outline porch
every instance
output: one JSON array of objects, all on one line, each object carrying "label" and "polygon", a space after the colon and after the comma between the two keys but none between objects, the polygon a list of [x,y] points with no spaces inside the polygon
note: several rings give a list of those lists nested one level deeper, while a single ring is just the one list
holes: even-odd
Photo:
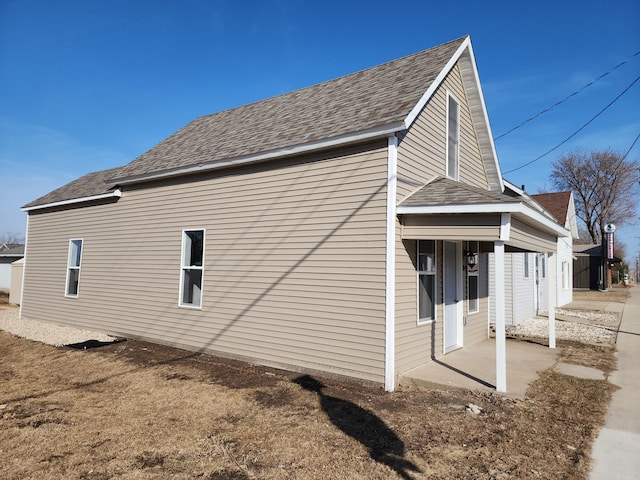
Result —
[{"label": "porch", "polygon": [[[401,375],[399,381],[399,386],[431,386],[437,384],[469,389],[475,389],[491,391],[496,391],[496,346],[495,339],[487,339],[473,345],[459,349],[411,370]],[[529,385],[537,379],[540,372],[554,366],[560,353],[558,349],[551,349],[545,345],[516,340],[507,339],[506,343],[507,373],[509,380],[508,396],[519,398],[523,398]]]},{"label": "porch", "polygon": [[[523,382],[526,378],[535,379],[538,371],[543,369],[535,350],[544,349],[543,358],[548,355],[552,366],[557,356],[555,349],[556,262],[558,237],[566,234],[566,230],[562,227],[524,192],[508,188],[505,193],[487,190],[447,178],[438,177],[402,201],[397,208],[401,229],[401,239],[410,241],[435,240],[456,245],[456,252],[447,256],[447,251],[443,256],[443,289],[442,302],[446,308],[443,316],[445,335],[448,325],[456,325],[460,331],[461,315],[459,305],[462,292],[459,267],[462,255],[461,242],[476,242],[479,251],[464,253],[471,258],[474,254],[494,252],[494,272],[490,280],[494,287],[493,306],[496,328],[496,339],[469,346],[459,341],[455,344],[445,341],[445,352],[448,345],[464,347],[463,351],[446,355],[446,360],[437,360],[426,366],[416,368],[412,372],[425,369],[423,378],[429,378],[432,382],[444,372],[446,379],[454,373],[485,387],[502,392],[507,392],[507,370],[511,382]],[[506,306],[505,289],[505,252],[543,252],[548,254],[550,294],[548,299],[549,319],[549,346],[526,350],[528,346],[515,346],[517,355],[507,361],[509,354],[505,341]],[[517,386],[509,385],[509,392],[519,392],[523,396],[528,382]],[[525,370],[511,372],[518,364]],[[447,283],[447,278],[455,279]],[[515,349],[512,343],[508,348]],[[447,313],[446,306],[451,306]]]}]

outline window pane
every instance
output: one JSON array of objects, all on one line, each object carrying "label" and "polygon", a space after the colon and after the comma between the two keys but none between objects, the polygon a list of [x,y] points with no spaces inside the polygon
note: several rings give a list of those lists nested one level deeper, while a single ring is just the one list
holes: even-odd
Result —
[{"label": "window pane", "polygon": [[423,320],[426,319],[435,319],[435,275],[419,275],[419,319]]},{"label": "window pane", "polygon": [[447,175],[453,178],[457,178],[458,172],[458,154],[459,132],[459,110],[458,103],[451,97],[448,98],[448,119],[447,158]]},{"label": "window pane", "polygon": [[184,247],[184,255],[183,266],[202,266],[203,256],[203,245],[204,231],[200,230],[190,231],[185,232]]},{"label": "window pane", "polygon": [[468,277],[469,301],[469,311],[474,312],[478,311],[479,307],[478,296],[478,275],[471,275]]},{"label": "window pane", "polygon": [[82,240],[72,240],[70,243],[69,264],[68,267],[79,267],[81,260],[82,244]]},{"label": "window pane", "polygon": [[426,272],[435,273],[435,242],[432,240],[420,240],[418,247],[419,252],[418,259],[418,272]]},{"label": "window pane", "polygon": [[202,270],[196,269],[185,269],[183,272],[183,294],[182,303],[196,306],[200,306],[201,298],[202,274]]},{"label": "window pane", "polygon": [[78,293],[79,273],[79,269],[74,268],[70,268],[68,272],[68,277],[67,294],[70,295],[76,296]]}]

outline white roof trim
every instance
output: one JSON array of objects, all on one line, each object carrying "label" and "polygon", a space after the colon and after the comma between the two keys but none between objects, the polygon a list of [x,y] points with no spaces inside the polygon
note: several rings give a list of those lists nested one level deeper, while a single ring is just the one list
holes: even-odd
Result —
[{"label": "white roof trim", "polygon": [[469,62],[473,71],[473,80],[478,93],[479,106],[481,112],[483,125],[486,129],[486,142],[481,142],[481,152],[483,149],[482,143],[486,143],[489,151],[484,148],[483,161],[486,153],[490,155],[494,163],[495,173],[497,182],[501,192],[504,192],[504,184],[491,129],[487,110],[477,68],[475,57],[470,37],[468,35],[458,49],[450,59],[409,114],[404,120],[405,128],[409,128],[416,119],[426,104],[435,92],[441,85],[445,78],[461,58],[466,51],[469,55]]},{"label": "white roof trim", "polygon": [[465,49],[470,48],[470,37],[467,37],[462,43],[458,49],[450,59],[445,66],[431,84],[428,89],[423,95],[418,102],[407,116],[404,121],[405,128],[409,128],[416,119],[428,101],[432,96],[458,61]]},{"label": "white roof trim", "polygon": [[397,214],[463,214],[486,213],[507,213],[523,215],[538,224],[542,225],[559,236],[567,236],[567,230],[531,207],[521,202],[513,203],[497,203],[475,204],[446,205],[426,206],[397,206]]},{"label": "white roof trim", "polygon": [[168,178],[187,174],[204,172],[234,166],[253,163],[287,156],[313,152],[314,151],[341,145],[383,137],[386,138],[405,128],[403,122],[376,127],[371,129],[314,142],[308,143],[257,154],[244,156],[202,164],[194,165],[172,170],[156,172],[135,176],[109,179],[107,183],[112,183],[120,185],[125,185],[145,181]]},{"label": "white roof trim", "polygon": [[475,56],[471,42],[470,37],[467,38],[468,44],[468,48],[477,89],[478,89],[480,104],[483,116],[484,124],[486,127],[491,154],[495,163],[496,173],[501,189],[501,191],[504,191],[504,184],[501,170],[490,124],[489,118],[484,99],[484,95],[479,77]]},{"label": "white roof trim", "polygon": [[20,210],[24,212],[29,212],[35,210],[80,203],[88,202],[98,200],[110,198],[121,197],[122,193],[121,189],[117,189],[114,191],[109,193],[91,196],[72,199],[55,202],[39,205],[28,207],[24,207]]}]

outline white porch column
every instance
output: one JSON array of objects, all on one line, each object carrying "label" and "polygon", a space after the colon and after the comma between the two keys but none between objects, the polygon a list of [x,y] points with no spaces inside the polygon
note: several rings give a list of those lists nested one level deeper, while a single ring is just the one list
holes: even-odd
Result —
[{"label": "white porch column", "polygon": [[557,260],[557,254],[553,253],[548,254],[549,262],[549,269],[548,267],[549,277],[548,281],[549,295],[548,315],[549,321],[549,348],[556,348],[555,316],[555,309],[557,302],[558,276],[557,267],[558,269]]},{"label": "white porch column", "polygon": [[495,314],[496,322],[495,326],[496,356],[496,390],[499,392],[506,392],[506,344],[505,321],[505,262],[504,257],[505,245],[503,241],[495,241],[494,246],[495,272]]},{"label": "white porch column", "polygon": [[396,265],[395,261],[396,235],[397,169],[397,155],[398,139],[394,134],[388,137],[388,172],[386,205],[387,209],[386,214],[386,286],[385,301],[386,305],[385,322],[385,390],[391,392],[395,389],[395,284]]}]

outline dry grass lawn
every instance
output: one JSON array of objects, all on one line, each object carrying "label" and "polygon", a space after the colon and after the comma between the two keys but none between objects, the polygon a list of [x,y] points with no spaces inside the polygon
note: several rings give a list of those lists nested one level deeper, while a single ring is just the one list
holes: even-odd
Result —
[{"label": "dry grass lawn", "polygon": [[[590,449],[604,418],[613,387],[605,381],[583,380],[547,371],[533,384],[524,400],[516,400],[498,395],[444,387],[425,390],[405,389],[392,393],[351,383],[309,377],[131,340],[95,349],[80,350],[53,347],[21,339],[0,330],[0,479],[148,479],[152,478],[215,479],[588,479]],[[562,343],[564,361],[612,370],[616,363],[611,348]],[[466,411],[465,406],[473,403],[483,409],[478,416]]]}]

